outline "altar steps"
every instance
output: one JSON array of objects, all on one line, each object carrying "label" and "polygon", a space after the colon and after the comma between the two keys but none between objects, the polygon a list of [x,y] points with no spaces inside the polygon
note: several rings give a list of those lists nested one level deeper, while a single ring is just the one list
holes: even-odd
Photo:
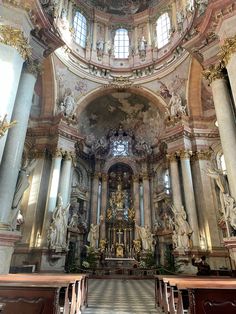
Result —
[{"label": "altar steps", "polygon": [[131,280],[111,279],[107,280],[99,279],[90,279],[89,281],[88,308],[82,314],[142,314],[162,313],[161,310],[155,308],[154,301],[154,280]]}]

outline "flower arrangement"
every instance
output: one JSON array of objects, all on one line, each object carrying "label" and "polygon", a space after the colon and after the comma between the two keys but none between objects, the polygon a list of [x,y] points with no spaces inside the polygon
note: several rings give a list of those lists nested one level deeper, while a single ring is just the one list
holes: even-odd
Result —
[{"label": "flower arrangement", "polygon": [[139,267],[142,268],[146,268],[147,266],[145,261],[143,260],[141,260],[139,264]]}]

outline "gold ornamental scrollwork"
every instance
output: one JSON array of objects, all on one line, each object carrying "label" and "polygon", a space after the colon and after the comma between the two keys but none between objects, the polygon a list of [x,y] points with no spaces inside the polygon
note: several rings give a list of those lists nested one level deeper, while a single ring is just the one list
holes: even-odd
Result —
[{"label": "gold ornamental scrollwork", "polygon": [[220,63],[215,65],[211,65],[208,69],[204,70],[202,73],[204,77],[209,83],[210,84],[217,79],[223,79],[224,77],[224,73],[222,71],[224,67],[223,63],[221,61]]},{"label": "gold ornamental scrollwork", "polygon": [[197,151],[193,153],[192,159],[193,161],[200,160],[210,160],[212,155],[212,151],[208,150],[199,150],[201,151]]},{"label": "gold ornamental scrollwork", "polygon": [[40,74],[42,73],[42,68],[38,60],[28,60],[24,63],[24,67],[25,71],[29,73],[34,75],[36,77]]},{"label": "gold ornamental scrollwork", "polygon": [[133,82],[130,81],[129,77],[120,76],[118,77],[113,77],[113,80],[107,85],[104,86],[107,87],[114,87],[120,89],[128,88],[132,86]]},{"label": "gold ornamental scrollwork", "polygon": [[174,153],[170,153],[166,155],[168,161],[171,162],[175,162],[176,160],[176,156],[177,158],[175,151]]},{"label": "gold ornamental scrollwork", "polygon": [[220,55],[221,59],[225,65],[227,65],[232,55],[232,54],[236,53],[236,34],[234,37],[228,38],[224,41],[224,43],[221,47]]},{"label": "gold ornamental scrollwork", "polygon": [[176,153],[177,155],[177,156],[181,157],[179,158],[181,159],[189,159],[192,155],[192,151],[190,150],[181,150]]},{"label": "gold ornamental scrollwork", "polygon": [[56,148],[52,153],[52,157],[55,158],[62,158],[64,154],[64,150],[63,152],[62,148]]},{"label": "gold ornamental scrollwork", "polygon": [[31,49],[26,38],[24,36],[22,31],[18,29],[12,27],[8,25],[0,25],[0,43],[10,46],[16,49],[25,61],[26,60],[31,56]]},{"label": "gold ornamental scrollwork", "polygon": [[18,122],[15,121],[11,122],[7,122],[7,115],[5,115],[2,120],[0,117],[0,138],[3,137],[7,130],[13,126]]}]

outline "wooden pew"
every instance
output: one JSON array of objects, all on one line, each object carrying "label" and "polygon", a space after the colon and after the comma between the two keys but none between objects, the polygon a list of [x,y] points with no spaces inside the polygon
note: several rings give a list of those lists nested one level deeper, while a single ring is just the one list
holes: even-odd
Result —
[{"label": "wooden pew", "polygon": [[[177,287],[180,292],[184,290],[188,291],[189,302],[190,308],[190,313],[195,314],[200,314],[204,313],[211,314],[223,314],[221,313],[230,314],[236,314],[236,279],[222,279],[224,278],[217,279],[213,279],[210,277],[208,278],[202,278],[198,281],[190,279],[191,280],[182,280],[181,282],[177,283]],[[177,313],[181,313],[179,310]]]},{"label": "wooden pew", "polygon": [[57,314],[61,313],[61,308],[63,308],[63,313],[66,314],[70,313],[69,310],[68,293],[69,281],[60,282],[56,281],[51,281],[50,283],[46,281],[41,281],[41,282],[30,280],[32,281],[24,281],[12,279],[2,280],[0,275],[0,303],[3,305],[2,314],[11,314],[15,313],[20,314],[30,313],[39,314]]},{"label": "wooden pew", "polygon": [[[31,275],[25,274],[12,274],[4,276],[0,276],[0,287],[3,283],[5,285],[14,283],[18,283],[19,287],[22,285],[25,287],[27,283],[35,286],[35,287],[44,285],[49,286],[53,283],[57,283],[59,285],[67,285],[64,294],[65,299],[64,306],[64,313],[76,314],[80,314],[83,307],[87,306],[87,284],[88,280],[86,275],[80,275],[72,274],[74,275],[66,274],[57,274],[32,274]],[[63,294],[64,293],[60,292],[60,299],[63,299]]]},{"label": "wooden pew", "polygon": [[203,277],[191,275],[183,275],[179,276],[173,275],[157,275],[156,278],[155,291],[155,295],[156,305],[159,305],[164,311],[166,313],[174,314],[179,313],[184,314],[182,313],[187,313],[189,305],[188,290],[184,289],[180,291],[177,291],[177,287],[179,283],[184,282],[202,282],[202,281],[206,282],[210,281],[217,282],[220,280],[234,280],[229,277]]},{"label": "wooden pew", "polygon": [[[39,274],[31,274],[32,278],[36,277],[40,280],[48,280],[50,281],[52,277],[54,279],[52,280],[57,280],[61,281],[66,280],[70,280],[69,292],[69,296],[70,300],[69,299],[70,307],[70,313],[73,313],[80,314],[82,309],[86,307],[87,305],[88,283],[88,276],[85,274],[69,274],[61,273],[63,274],[53,273],[41,273]],[[29,278],[29,275],[23,274],[17,274],[9,276],[17,276],[21,278]]]}]

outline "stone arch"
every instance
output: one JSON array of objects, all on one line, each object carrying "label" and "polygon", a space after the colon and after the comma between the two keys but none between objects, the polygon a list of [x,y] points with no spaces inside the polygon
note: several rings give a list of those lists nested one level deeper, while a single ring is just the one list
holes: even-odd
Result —
[{"label": "stone arch", "polygon": [[[146,98],[147,100],[152,101],[154,105],[156,105],[160,112],[160,113],[164,115],[168,107],[167,103],[164,100],[161,96],[147,88],[135,86],[131,87],[125,88],[123,90],[127,92],[142,96]],[[78,118],[79,116],[91,102],[97,98],[98,98],[105,95],[109,95],[110,93],[119,91],[119,89],[114,87],[110,87],[106,88],[102,87],[98,87],[87,94],[85,96],[81,97],[77,104],[76,114]]]},{"label": "stone arch", "polygon": [[120,164],[124,164],[129,166],[132,170],[134,175],[137,175],[139,170],[133,159],[128,157],[115,157],[106,161],[105,166],[104,164],[103,171],[104,173],[108,173],[110,168],[114,165],[119,163]]}]

